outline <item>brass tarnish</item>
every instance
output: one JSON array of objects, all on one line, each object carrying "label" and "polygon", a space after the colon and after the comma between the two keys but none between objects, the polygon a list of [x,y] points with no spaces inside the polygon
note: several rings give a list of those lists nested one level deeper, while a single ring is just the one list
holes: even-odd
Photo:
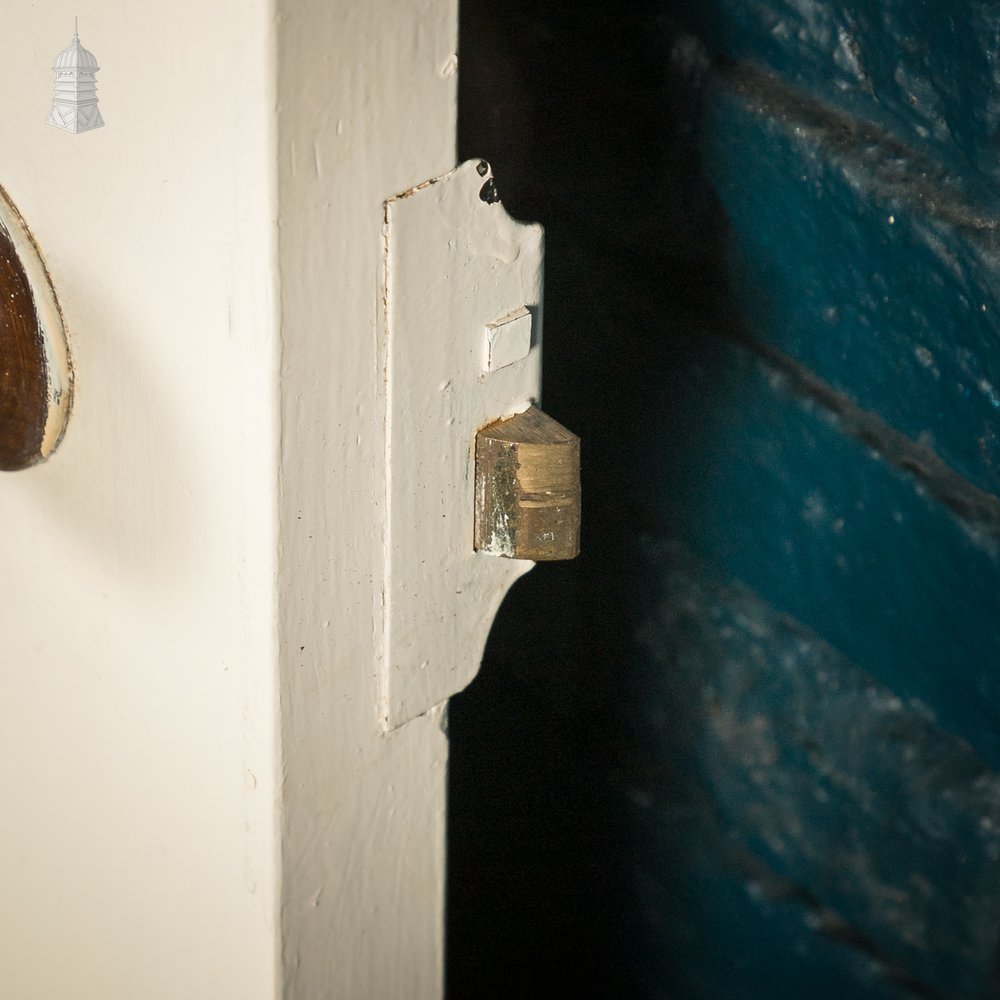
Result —
[{"label": "brass tarnish", "polygon": [[537,408],[532,407],[517,415],[491,424],[478,432],[476,446],[476,489],[475,550],[505,557],[539,561],[570,560],[579,554],[581,506],[579,438]]}]

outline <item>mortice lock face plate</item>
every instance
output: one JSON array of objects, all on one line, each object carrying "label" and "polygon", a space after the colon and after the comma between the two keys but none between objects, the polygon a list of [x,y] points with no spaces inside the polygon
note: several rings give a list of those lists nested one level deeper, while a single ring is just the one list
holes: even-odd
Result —
[{"label": "mortice lock face plate", "polygon": [[540,378],[543,232],[540,226],[516,223],[497,200],[489,165],[471,160],[450,173],[390,199],[385,207],[379,338],[381,389],[385,420],[384,584],[381,609],[379,713],[383,726],[390,730],[424,713],[465,687],[477,673],[493,619],[510,585],[535,564],[524,559],[504,559],[474,550],[476,433],[479,429],[539,402]]}]

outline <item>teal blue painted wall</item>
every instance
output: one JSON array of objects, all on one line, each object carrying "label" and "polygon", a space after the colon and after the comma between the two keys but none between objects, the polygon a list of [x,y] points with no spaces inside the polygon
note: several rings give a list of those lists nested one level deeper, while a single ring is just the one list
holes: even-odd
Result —
[{"label": "teal blue painted wall", "polygon": [[450,996],[540,996],[569,982],[577,996],[748,998],[985,998],[1000,995],[1000,116],[1000,6],[979,1],[640,0],[623,11],[522,1],[499,8],[467,0],[463,30],[462,151],[491,158],[509,209],[547,224],[545,407],[584,438],[584,556],[573,566],[539,568],[518,587],[499,619],[480,680],[452,705]]}]

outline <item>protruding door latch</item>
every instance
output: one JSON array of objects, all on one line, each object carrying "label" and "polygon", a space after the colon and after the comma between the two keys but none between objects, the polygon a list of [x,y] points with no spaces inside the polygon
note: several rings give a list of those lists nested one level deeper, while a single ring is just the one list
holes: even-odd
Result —
[{"label": "protruding door latch", "polygon": [[523,412],[496,422],[478,432],[476,450],[476,489],[475,550],[505,557],[540,561],[573,559],[579,552],[580,516],[580,439],[536,407],[531,407]]}]

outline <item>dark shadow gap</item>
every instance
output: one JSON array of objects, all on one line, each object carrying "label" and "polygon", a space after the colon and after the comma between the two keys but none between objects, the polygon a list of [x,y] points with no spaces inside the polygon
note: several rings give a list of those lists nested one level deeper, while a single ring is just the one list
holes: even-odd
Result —
[{"label": "dark shadow gap", "polygon": [[646,831],[636,831],[622,797],[659,764],[635,746],[630,730],[636,612],[630,591],[640,573],[635,543],[641,531],[661,528],[635,473],[644,461],[640,432],[653,405],[661,413],[662,373],[672,366],[703,363],[705,350],[663,335],[673,327],[711,329],[736,318],[724,293],[721,250],[725,223],[699,170],[697,147],[698,67],[666,56],[684,34],[661,21],[653,3],[634,3],[622,10],[586,1],[568,16],[564,5],[516,0],[501,5],[465,0],[461,13],[458,160],[483,157],[493,166],[499,196],[514,218],[541,222],[546,230],[544,409],[583,438],[583,554],[573,563],[540,565],[513,589],[495,621],[479,678],[450,704],[447,993],[450,1000],[550,996],[637,998],[660,996],[634,959],[665,946],[659,931],[640,913],[634,886]]}]

